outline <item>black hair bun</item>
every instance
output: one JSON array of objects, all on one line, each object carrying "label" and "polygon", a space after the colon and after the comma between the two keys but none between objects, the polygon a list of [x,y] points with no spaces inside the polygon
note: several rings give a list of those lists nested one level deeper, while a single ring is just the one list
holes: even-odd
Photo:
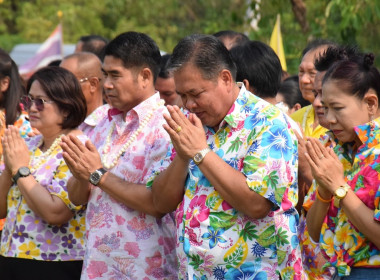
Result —
[{"label": "black hair bun", "polygon": [[364,59],[363,63],[366,68],[370,68],[373,65],[375,57],[373,53],[368,53],[364,55]]}]

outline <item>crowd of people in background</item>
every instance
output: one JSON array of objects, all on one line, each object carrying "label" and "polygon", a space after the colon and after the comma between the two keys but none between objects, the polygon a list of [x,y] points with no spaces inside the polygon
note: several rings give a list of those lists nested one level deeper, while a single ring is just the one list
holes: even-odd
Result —
[{"label": "crowd of people in background", "polygon": [[192,279],[258,279],[308,279],[339,280],[380,279],[380,73],[374,65],[374,54],[361,52],[356,46],[343,46],[331,41],[318,39],[306,44],[301,56],[298,76],[283,71],[279,57],[266,43],[252,40],[242,33],[226,30],[210,35],[193,34],[182,39],[170,54],[162,54],[156,43],[147,34],[131,31],[120,34],[111,40],[95,35],[81,36],[73,53],[38,70],[26,81],[20,77],[17,66],[5,51],[0,49],[0,173],[0,280],[30,279],[42,280],[59,279]]}]

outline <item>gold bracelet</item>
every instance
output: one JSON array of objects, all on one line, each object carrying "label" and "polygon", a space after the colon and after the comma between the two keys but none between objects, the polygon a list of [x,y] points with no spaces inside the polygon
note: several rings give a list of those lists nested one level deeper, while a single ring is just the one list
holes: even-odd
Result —
[{"label": "gold bracelet", "polygon": [[328,203],[329,203],[333,200],[333,196],[332,195],[331,199],[327,200],[322,198],[319,193],[318,188],[316,190],[316,195],[319,201],[320,200],[321,202]]}]

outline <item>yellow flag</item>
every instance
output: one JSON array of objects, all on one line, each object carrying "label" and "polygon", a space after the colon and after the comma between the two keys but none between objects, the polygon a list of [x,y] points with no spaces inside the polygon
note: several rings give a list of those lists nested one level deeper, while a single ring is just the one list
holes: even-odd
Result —
[{"label": "yellow flag", "polygon": [[278,56],[281,63],[282,67],[283,70],[287,71],[286,61],[285,56],[282,38],[280,24],[280,16],[278,13],[277,18],[271,37],[270,41],[270,45],[275,52]]}]

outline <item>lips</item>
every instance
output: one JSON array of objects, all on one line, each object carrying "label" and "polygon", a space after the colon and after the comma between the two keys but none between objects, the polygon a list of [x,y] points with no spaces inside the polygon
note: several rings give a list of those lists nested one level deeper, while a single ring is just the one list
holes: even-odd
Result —
[{"label": "lips", "polygon": [[333,134],[337,136],[338,135],[344,131],[342,130],[332,130],[333,133],[335,133]]},{"label": "lips", "polygon": [[33,115],[29,115],[29,120],[35,120],[39,119],[37,116]]},{"label": "lips", "polygon": [[202,117],[204,113],[202,112],[195,112],[197,113],[193,113],[199,118],[201,118]]}]

